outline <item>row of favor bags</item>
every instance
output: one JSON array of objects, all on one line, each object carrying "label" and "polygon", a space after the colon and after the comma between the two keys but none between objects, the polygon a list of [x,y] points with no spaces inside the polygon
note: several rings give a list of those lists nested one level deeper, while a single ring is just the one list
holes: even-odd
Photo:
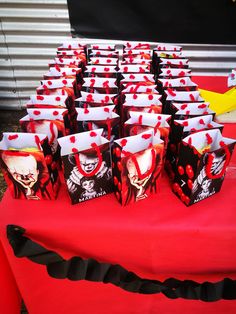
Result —
[{"label": "row of favor bags", "polygon": [[114,187],[116,197],[123,206],[145,198],[151,193],[155,193],[157,190],[158,179],[159,179],[163,161],[164,143],[157,134],[155,135],[153,129],[137,135],[115,140],[111,155],[109,141],[102,136],[103,130],[98,128],[96,131],[90,131],[71,135],[58,139],[61,148],[61,152],[64,169],[64,175],[70,197],[73,204],[101,196],[112,192]]},{"label": "row of favor bags", "polygon": [[220,191],[225,174],[234,146],[234,140],[223,138],[221,134],[223,126],[214,122],[215,112],[209,109],[209,103],[206,103],[199,92],[198,87],[191,79],[191,69],[189,69],[188,60],[183,57],[180,47],[176,46],[163,46],[154,51],[153,60],[158,91],[162,94],[163,112],[172,116],[165,165],[168,174],[172,181],[172,187],[175,194],[188,206],[200,201]]}]

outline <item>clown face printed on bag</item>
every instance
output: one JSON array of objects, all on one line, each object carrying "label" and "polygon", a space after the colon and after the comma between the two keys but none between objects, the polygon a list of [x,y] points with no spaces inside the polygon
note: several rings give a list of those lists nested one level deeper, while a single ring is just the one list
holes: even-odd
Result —
[{"label": "clown face printed on bag", "polygon": [[119,115],[114,112],[113,111],[115,107],[114,105],[110,106],[100,107],[88,108],[77,108],[77,114],[78,128],[79,132],[90,131],[103,128],[103,132],[102,136],[108,139],[112,144],[114,140],[120,137],[120,119]]},{"label": "clown face printed on bag", "polygon": [[179,146],[183,138],[191,134],[201,131],[205,130],[218,129],[221,131],[223,130],[223,125],[217,123],[212,120],[212,115],[207,115],[198,117],[191,118],[184,120],[174,120],[172,124],[169,136],[169,140],[167,150],[166,160],[165,164],[165,168],[171,179],[173,179],[176,172],[177,171],[176,166],[178,160],[179,154]]},{"label": "clown face printed on bag", "polygon": [[60,182],[57,168],[53,168],[51,152],[46,135],[42,134],[12,133],[3,133],[3,138],[0,144],[0,163],[5,180],[9,187],[11,193],[14,198],[21,199],[37,200],[46,199],[55,199],[59,190]]},{"label": "clown face printed on bag", "polygon": [[53,157],[53,161],[57,163],[57,167],[60,169],[61,165],[60,152],[60,148],[57,139],[66,135],[66,130],[68,130],[65,125],[69,123],[67,115],[67,110],[59,109],[58,110],[52,109],[42,109],[38,110],[32,109],[27,109],[27,115],[20,120],[20,124],[23,132],[32,133],[37,133],[46,134],[48,138],[49,144],[50,145]]},{"label": "clown face printed on bag", "polygon": [[130,111],[129,113],[130,115],[130,119],[125,122],[124,125],[124,131],[123,136],[125,137],[129,136],[133,136],[144,132],[150,130],[154,130],[154,135],[158,134],[158,136],[163,140],[165,151],[167,147],[170,128],[170,126],[167,122],[171,119],[170,115],[147,113],[134,112]]},{"label": "clown face printed on bag", "polygon": [[235,141],[234,139],[226,138],[222,136],[219,130],[215,129],[215,130],[204,131],[190,135],[183,139],[180,148],[179,160],[177,165],[178,171],[176,174],[173,185],[172,185],[174,193],[187,205],[191,205],[204,199],[220,191],[230,159],[234,149]]},{"label": "clown face printed on bag", "polygon": [[59,139],[58,140],[61,147],[61,152],[64,168],[64,175],[70,197],[72,204],[78,203],[98,197],[106,194],[112,192],[112,180],[111,161],[110,146],[108,140],[101,136],[103,131],[102,129],[98,129],[95,131],[91,131],[64,137]]},{"label": "clown face printed on bag", "polygon": [[184,120],[205,115],[212,115],[212,120],[214,120],[215,114],[216,113],[209,108],[210,103],[205,102],[187,103],[183,103],[185,102],[181,103],[172,103],[171,108],[171,115],[173,116],[173,120]]},{"label": "clown face printed on bag", "polygon": [[112,78],[116,78],[118,77],[118,73],[117,72],[118,68],[115,66],[105,65],[87,65],[84,73],[84,77],[95,77]]},{"label": "clown face printed on bag", "polygon": [[82,90],[88,93],[92,93],[109,94],[118,94],[117,79],[113,78],[93,78],[89,77],[91,78],[84,78],[84,82],[82,86]]},{"label": "clown face printed on bag", "polygon": [[113,163],[114,161],[113,176],[115,194],[118,200],[122,205],[126,205],[145,199],[151,194],[157,192],[158,181],[162,168],[162,162],[164,146],[163,142],[158,135],[154,135],[153,129],[147,132],[117,140],[114,142],[113,151]]},{"label": "clown face printed on bag", "polygon": [[124,97],[125,101],[122,105],[122,120],[125,121],[129,119],[130,117],[130,111],[134,111],[158,114],[162,112],[162,104],[160,100],[161,96],[162,95],[156,94],[125,94]]},{"label": "clown face printed on bag", "polygon": [[31,95],[30,98],[30,100],[25,104],[26,108],[32,108],[37,109],[35,108],[43,109],[48,108],[46,109],[54,108],[63,109],[67,109],[67,106],[69,106],[68,102],[68,97],[66,96],[59,96],[41,95]]}]

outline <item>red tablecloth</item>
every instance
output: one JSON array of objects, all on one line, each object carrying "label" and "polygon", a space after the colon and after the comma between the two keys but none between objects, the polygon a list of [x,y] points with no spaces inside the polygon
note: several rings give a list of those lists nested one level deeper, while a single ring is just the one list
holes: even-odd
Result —
[{"label": "red tablecloth", "polygon": [[54,202],[46,201],[20,201],[12,199],[8,190],[1,203],[0,216],[0,235],[3,240],[3,245],[20,291],[30,314],[52,313],[111,314],[183,313],[232,313],[236,311],[236,301],[220,301],[212,303],[205,303],[200,301],[178,300],[170,300],[162,295],[142,295],[126,292],[109,284],[95,283],[82,281],[78,282],[72,282],[68,280],[59,280],[49,277],[44,266],[36,264],[26,259],[15,258],[6,238],[6,224],[14,224],[24,227],[27,231],[27,235],[44,246],[57,252],[65,258],[77,255],[86,258],[91,257],[103,262],[117,263],[143,277],[161,280],[171,277],[182,279],[192,279],[198,281],[217,281],[227,277],[236,279],[236,196],[235,189],[236,177],[235,164],[231,163],[221,192],[205,200],[190,207],[186,207],[171,191],[165,176],[160,185],[160,193],[134,205],[123,207],[118,203],[113,195],[109,195],[73,206],[69,202],[69,198],[64,188],[60,192],[58,200]]},{"label": "red tablecloth", "polygon": [[14,277],[10,268],[9,264],[2,246],[1,241],[0,242],[0,295],[0,313],[9,314],[19,314],[20,312],[21,303],[21,299]]}]

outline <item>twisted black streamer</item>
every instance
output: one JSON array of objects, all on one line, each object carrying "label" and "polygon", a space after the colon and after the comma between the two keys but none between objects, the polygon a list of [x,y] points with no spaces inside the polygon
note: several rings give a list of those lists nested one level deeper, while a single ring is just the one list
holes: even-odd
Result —
[{"label": "twisted black streamer", "polygon": [[7,225],[7,237],[16,257],[26,257],[36,263],[46,266],[48,274],[52,277],[58,279],[68,279],[73,281],[84,280],[97,282],[110,283],[127,291],[135,293],[148,294],[155,294],[162,293],[167,297],[171,299],[180,298],[205,301],[207,302],[221,300],[219,299],[231,300],[236,299],[236,280],[225,278],[221,281],[213,283],[209,282],[200,283],[190,280],[183,281],[172,278],[167,279],[163,283],[157,280],[143,279],[134,273],[129,271],[117,264],[101,263],[93,259],[86,260],[76,256],[68,260],[63,259],[60,255],[55,252],[49,250],[28,238],[24,236],[25,230],[21,227],[14,225]]}]

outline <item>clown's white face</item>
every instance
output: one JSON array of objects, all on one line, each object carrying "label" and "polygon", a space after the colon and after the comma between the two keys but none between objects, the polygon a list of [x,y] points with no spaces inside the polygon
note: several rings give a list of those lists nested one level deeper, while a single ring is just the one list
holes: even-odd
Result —
[{"label": "clown's white face", "polygon": [[82,168],[86,173],[90,173],[91,172],[97,167],[99,160],[97,157],[89,157],[83,154],[80,154],[80,163]]},{"label": "clown's white face", "polygon": [[3,154],[2,158],[15,181],[16,181],[20,184],[27,190],[32,189],[32,188],[37,181],[38,179],[39,172],[37,168],[37,163],[35,159],[32,155],[26,156],[8,156]]}]

